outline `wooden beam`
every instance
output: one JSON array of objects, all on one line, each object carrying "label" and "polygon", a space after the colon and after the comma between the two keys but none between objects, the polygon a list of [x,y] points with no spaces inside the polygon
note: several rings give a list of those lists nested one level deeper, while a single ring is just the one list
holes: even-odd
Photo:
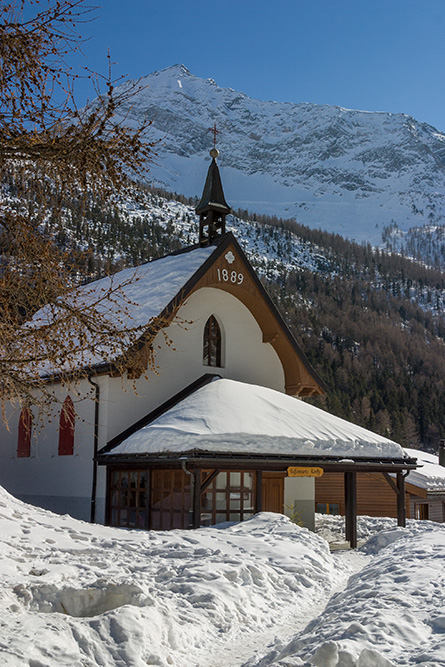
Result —
[{"label": "wooden beam", "polygon": [[397,511],[398,525],[402,527],[406,527],[406,507],[405,484],[405,474],[401,472],[397,472],[397,486],[398,490],[397,501]]},{"label": "wooden beam", "polygon": [[193,478],[194,482],[193,487],[193,528],[199,528],[201,524],[201,469],[198,468],[193,471]]},{"label": "wooden beam", "polygon": [[279,334],[276,330],[276,332],[273,332],[263,333],[263,343],[272,343],[276,341],[278,338]]},{"label": "wooden beam", "polygon": [[256,470],[256,500],[255,507],[257,513],[263,511],[263,475],[262,470]]},{"label": "wooden beam", "polygon": [[346,540],[350,542],[350,547],[355,549],[357,546],[357,493],[356,472],[344,472],[344,479],[345,501],[345,534]]},{"label": "wooden beam", "polygon": [[219,469],[215,469],[213,472],[209,473],[209,474],[202,483],[201,486],[201,494],[204,492],[213,481],[219,473],[220,471]]}]

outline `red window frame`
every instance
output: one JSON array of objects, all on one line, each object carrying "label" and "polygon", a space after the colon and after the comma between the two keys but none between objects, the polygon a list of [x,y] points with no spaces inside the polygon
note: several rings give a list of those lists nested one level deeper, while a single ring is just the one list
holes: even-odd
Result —
[{"label": "red window frame", "polygon": [[67,396],[62,406],[59,425],[59,432],[58,453],[60,456],[73,455],[74,451],[75,414],[73,402],[70,396]]},{"label": "red window frame", "polygon": [[17,457],[30,457],[31,447],[32,425],[32,414],[29,408],[23,408],[20,414],[18,428]]}]

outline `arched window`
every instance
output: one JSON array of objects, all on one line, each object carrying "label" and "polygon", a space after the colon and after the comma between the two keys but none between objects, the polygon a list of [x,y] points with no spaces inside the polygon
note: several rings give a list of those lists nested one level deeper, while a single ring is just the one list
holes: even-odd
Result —
[{"label": "arched window", "polygon": [[60,455],[73,455],[74,451],[74,440],[75,418],[75,414],[73,402],[70,396],[67,396],[62,406],[60,417],[58,453]]},{"label": "arched window", "polygon": [[212,314],[207,321],[204,329],[203,348],[203,364],[212,367],[221,367],[221,350],[222,346],[221,329],[215,317]]},{"label": "arched window", "polygon": [[18,430],[17,457],[29,457],[31,448],[32,422],[32,414],[29,408],[23,408],[20,414]]}]

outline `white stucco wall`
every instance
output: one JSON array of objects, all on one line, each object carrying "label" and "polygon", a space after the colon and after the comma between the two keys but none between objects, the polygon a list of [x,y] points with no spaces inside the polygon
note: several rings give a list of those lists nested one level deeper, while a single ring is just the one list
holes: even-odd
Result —
[{"label": "white stucco wall", "polygon": [[[38,419],[34,419],[30,457],[17,458],[17,448],[19,409],[15,410],[11,415],[8,423],[9,432],[3,424],[0,428],[0,482],[10,493],[23,500],[62,513],[69,513],[78,518],[89,520],[90,514],[93,468],[94,438],[94,389],[84,380],[68,390],[57,384],[53,385],[52,390],[56,399],[44,424],[40,425]],[[59,420],[62,404],[68,393],[73,400],[76,417],[74,436],[74,455],[58,456]],[[106,423],[103,424],[98,433],[102,436],[102,447],[106,442]],[[109,377],[102,377],[99,382],[105,393]]]},{"label": "white stucco wall", "polygon": [[[191,383],[206,373],[216,373],[228,378],[269,387],[284,392],[284,372],[277,354],[269,343],[263,343],[261,329],[248,309],[231,294],[215,288],[202,288],[193,294],[179,310],[176,319],[166,331],[172,342],[171,348],[167,346],[161,333],[155,342],[157,374],[149,370],[147,379],[141,378],[133,383],[123,383],[120,378],[111,379],[108,412],[108,439],[112,438]],[[221,326],[223,341],[222,368],[213,368],[203,365],[202,356],[204,325],[213,313]]]},{"label": "white stucco wall", "polygon": [[[269,387],[284,392],[284,372],[280,361],[272,346],[263,342],[261,329],[248,309],[232,295],[214,288],[203,288],[194,293],[179,310],[175,322],[166,330],[173,344],[167,346],[161,333],[155,341],[157,373],[148,370],[148,379],[142,377],[135,381],[104,376],[97,379],[100,386],[99,435],[99,449],[115,436],[204,374],[210,372],[229,378]],[[0,483],[11,493],[24,500],[61,513],[69,513],[78,518],[89,520],[93,469],[94,435],[94,390],[86,379],[69,391],[75,405],[76,416],[74,456],[58,456],[58,429],[61,404],[55,404],[54,415],[39,432],[34,429],[30,458],[17,458],[18,410],[10,417],[9,430],[0,425]],[[223,368],[210,368],[202,364],[203,332],[206,321],[213,313],[221,327],[223,339]],[[96,517],[97,522],[104,522],[106,480],[105,467],[98,467]],[[56,383],[52,390],[62,403],[68,391]]]},{"label": "white stucco wall", "polygon": [[284,513],[311,530],[314,530],[315,492],[315,478],[291,477],[286,477],[284,481]]}]

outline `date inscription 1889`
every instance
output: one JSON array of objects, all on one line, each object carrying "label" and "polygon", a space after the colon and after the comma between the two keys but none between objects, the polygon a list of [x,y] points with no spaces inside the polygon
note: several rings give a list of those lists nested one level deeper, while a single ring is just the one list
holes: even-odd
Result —
[{"label": "date inscription 1889", "polygon": [[243,283],[244,277],[243,273],[240,273],[234,270],[231,271],[225,268],[221,269],[217,268],[218,281],[223,282],[229,282],[235,284],[241,285]]}]

